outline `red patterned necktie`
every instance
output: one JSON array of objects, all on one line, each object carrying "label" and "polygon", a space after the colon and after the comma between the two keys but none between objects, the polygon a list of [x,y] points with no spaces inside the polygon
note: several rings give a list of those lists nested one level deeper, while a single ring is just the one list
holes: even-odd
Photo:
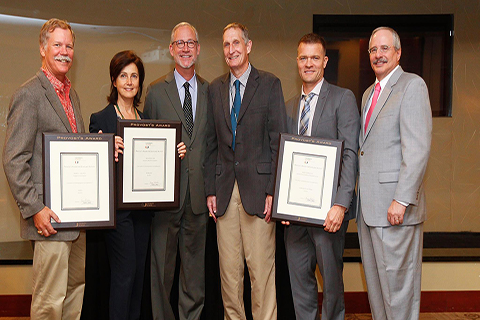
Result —
[{"label": "red patterned necktie", "polygon": [[369,122],[370,119],[377,102],[381,89],[380,83],[378,82],[375,87],[374,96],[373,94],[372,102],[367,114],[365,121],[364,131],[366,132]]}]

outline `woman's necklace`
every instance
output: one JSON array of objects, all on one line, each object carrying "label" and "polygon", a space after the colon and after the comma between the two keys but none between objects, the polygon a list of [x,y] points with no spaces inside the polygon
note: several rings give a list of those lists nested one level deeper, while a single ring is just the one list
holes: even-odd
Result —
[{"label": "woman's necklace", "polygon": [[[122,119],[126,119],[125,118],[120,110],[119,106],[116,103],[115,106],[120,115]],[[135,119],[136,120],[138,120],[137,113],[134,107]]]}]

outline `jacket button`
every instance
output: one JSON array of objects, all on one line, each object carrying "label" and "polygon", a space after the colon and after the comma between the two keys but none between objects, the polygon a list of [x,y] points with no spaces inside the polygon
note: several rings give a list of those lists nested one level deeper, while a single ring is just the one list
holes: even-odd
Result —
[{"label": "jacket button", "polygon": [[364,155],[364,151],[361,151],[360,155],[363,156]]},{"label": "jacket button", "polygon": [[237,160],[235,163],[235,166],[238,166],[239,164],[239,162]]}]

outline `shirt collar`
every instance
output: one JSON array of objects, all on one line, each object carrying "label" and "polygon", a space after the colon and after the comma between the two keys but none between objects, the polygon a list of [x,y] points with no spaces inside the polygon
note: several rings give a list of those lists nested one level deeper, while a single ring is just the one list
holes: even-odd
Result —
[{"label": "shirt collar", "polygon": [[71,88],[71,83],[69,79],[65,75],[65,78],[63,82],[61,81],[56,77],[48,70],[47,69],[42,67],[41,69],[47,78],[55,89],[56,90],[60,90],[58,91],[62,92]]},{"label": "shirt collar", "polygon": [[234,82],[238,79],[243,86],[246,87],[247,82],[251,71],[251,64],[249,63],[246,71],[238,78],[237,79],[231,71],[230,72],[230,87],[234,86]]},{"label": "shirt collar", "polygon": [[190,87],[189,90],[192,89],[195,93],[197,84],[196,79],[196,75],[195,70],[193,77],[189,80],[188,81],[184,78],[180,74],[175,68],[174,71],[174,75],[178,92],[182,88],[185,82],[188,82]]},{"label": "shirt collar", "polygon": [[376,79],[375,84],[376,85],[379,81],[380,82],[380,86],[382,91],[383,89],[390,78],[393,74],[399,67],[401,65],[397,65],[391,72],[380,81],[377,80],[379,79]]},{"label": "shirt collar", "polygon": [[[317,84],[311,92],[312,93],[313,93],[318,96],[319,96],[320,91],[324,81],[324,79],[323,77],[319,83],[317,83]],[[302,97],[306,96],[305,92],[304,91],[303,84],[302,86]]]}]

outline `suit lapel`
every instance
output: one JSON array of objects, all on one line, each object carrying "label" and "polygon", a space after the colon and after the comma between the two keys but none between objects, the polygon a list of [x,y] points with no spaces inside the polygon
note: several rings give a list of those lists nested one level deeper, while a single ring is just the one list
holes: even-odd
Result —
[{"label": "suit lapel", "polygon": [[83,118],[81,114],[80,107],[79,109],[80,103],[78,97],[76,94],[77,93],[73,94],[74,90],[71,87],[70,94],[70,98],[74,112],[75,119],[78,133],[84,133],[85,131],[84,123],[83,122]]},{"label": "suit lapel", "polygon": [[230,114],[230,105],[229,94],[230,72],[228,72],[225,77],[222,81],[222,86],[220,89],[222,104],[224,110],[225,120],[227,124],[227,126],[230,130],[231,133],[232,131],[231,121]]},{"label": "suit lapel", "polygon": [[374,87],[374,85],[372,85],[365,91],[369,93],[368,94],[363,96],[362,100],[361,119],[361,130],[359,138],[360,140],[360,146],[362,145],[365,138],[365,127],[364,129],[365,123],[365,115],[366,105],[368,102],[370,97],[373,93]]},{"label": "suit lapel", "polygon": [[[368,137],[368,135],[376,120],[379,114],[385,105],[392,91],[392,87],[395,85],[403,71],[400,66],[392,75],[386,84],[379,97],[376,105],[373,111],[367,128],[365,133],[364,140]],[[368,101],[370,99],[367,99],[367,103]],[[363,117],[364,110],[362,114]],[[361,122],[364,123],[364,120]],[[361,129],[364,130],[364,128]]]},{"label": "suit lapel", "polygon": [[326,99],[328,95],[329,91],[329,85],[328,83],[325,79],[324,81],[321,88],[315,109],[315,112],[313,116],[312,122],[311,135],[314,136],[314,129],[318,128],[318,125],[320,121],[321,117],[322,114],[325,107]]},{"label": "suit lapel", "polygon": [[70,124],[64,109],[53,86],[48,79],[41,70],[37,74],[38,78],[39,78],[42,85],[45,90],[45,95],[47,99],[58,116],[61,120],[67,130],[70,134],[72,131]]},{"label": "suit lapel", "polygon": [[247,82],[242,101],[239,116],[237,122],[240,122],[243,116],[248,108],[251,101],[257,89],[259,84],[258,83],[259,74],[257,70],[252,66],[251,69]]},{"label": "suit lapel", "polygon": [[291,115],[289,115],[292,120],[291,128],[291,133],[297,135],[298,133],[299,112],[301,97],[301,95],[300,95],[295,98]]},{"label": "suit lapel", "polygon": [[367,136],[375,122],[380,112],[384,106],[391,92],[391,87],[388,82],[378,98],[377,103],[371,115],[371,117],[369,121],[368,128],[367,126],[365,137]]},{"label": "suit lapel", "polygon": [[206,103],[205,103],[207,87],[206,83],[202,78],[197,75],[196,74],[197,84],[197,96],[196,111],[194,125],[191,140],[191,142],[193,142],[199,129],[199,125],[201,122],[202,116],[204,113],[204,108],[206,108]]},{"label": "suit lapel", "polygon": [[181,103],[177,86],[174,75],[173,71],[169,73],[165,79],[165,81],[167,84],[165,91],[169,100],[175,111],[182,124],[185,128],[186,130],[186,121],[185,117]]}]

